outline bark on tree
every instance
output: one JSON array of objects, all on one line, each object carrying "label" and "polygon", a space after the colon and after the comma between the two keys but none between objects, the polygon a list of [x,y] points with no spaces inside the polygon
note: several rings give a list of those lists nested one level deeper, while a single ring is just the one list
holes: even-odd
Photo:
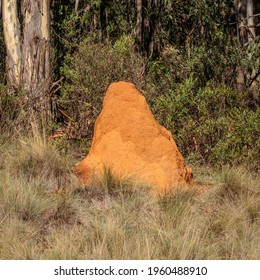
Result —
[{"label": "bark on tree", "polygon": [[[243,45],[249,41],[251,41],[256,35],[256,29],[254,23],[254,1],[252,0],[234,0],[234,6],[236,10],[237,16],[237,33],[240,41],[242,45]],[[255,6],[257,6],[256,3]]]},{"label": "bark on tree", "polygon": [[106,9],[107,5],[106,0],[102,0],[100,4],[100,16],[101,32],[101,39],[103,43],[104,43],[107,37],[107,14]]},{"label": "bark on tree", "polygon": [[136,40],[140,47],[143,52],[150,58],[154,57],[158,52],[160,48],[160,43],[161,21],[161,15],[163,4],[163,0],[150,0],[152,1],[144,0],[136,0],[136,29],[135,27]]},{"label": "bark on tree", "polygon": [[160,51],[160,43],[161,23],[161,13],[163,4],[161,0],[152,0],[151,3],[151,14],[149,20],[149,31],[148,48],[147,53],[148,51],[148,57],[151,58],[153,57],[155,53]]},{"label": "bark on tree", "polygon": [[[10,89],[18,90],[20,87],[24,90],[29,107],[41,111],[46,110],[46,103],[48,99],[47,95],[50,83],[50,52],[49,48],[50,42],[50,0],[26,0],[17,2],[17,0],[2,0],[3,10],[3,25],[5,41],[7,52],[7,56],[6,60],[8,73],[8,81]],[[22,18],[20,24],[18,17]],[[18,4],[22,6],[18,10]],[[18,11],[21,11],[21,15],[18,15]]]},{"label": "bark on tree", "polygon": [[255,35],[254,19],[253,14],[254,16],[253,7],[253,0],[247,0],[247,5],[246,9],[247,13],[246,16],[247,14],[247,23],[249,32],[248,33],[248,40],[251,41],[254,37],[255,39],[256,33]]},{"label": "bark on tree", "polygon": [[[234,0],[234,5],[236,13],[236,14],[237,38],[239,43],[243,46],[246,42],[247,41],[245,21],[246,15],[246,1],[248,0]],[[236,87],[238,92],[243,92],[246,83],[245,80],[245,75],[244,71],[241,66],[238,66],[236,70],[237,73],[236,78]]]},{"label": "bark on tree", "polygon": [[149,51],[150,33],[150,22],[148,10],[149,8],[149,1],[147,0],[142,0],[142,42],[143,50],[145,51],[147,55],[149,55]]},{"label": "bark on tree", "polygon": [[22,54],[23,59],[22,68],[22,82],[28,97],[29,103],[34,107],[39,107],[46,106],[47,97],[46,95],[48,91],[50,80],[50,57],[49,59],[50,52],[49,48],[50,36],[50,1],[48,0],[37,1],[33,0],[28,0],[23,2],[22,12],[24,20]]},{"label": "bark on tree", "polygon": [[137,10],[136,19],[136,39],[139,45],[141,45],[142,41],[142,0],[136,0],[136,12]]},{"label": "bark on tree", "polygon": [[75,0],[75,8],[74,8],[76,16],[78,16],[78,12],[79,0]]},{"label": "bark on tree", "polygon": [[3,0],[2,5],[3,28],[4,34],[5,43],[7,52],[6,62],[7,66],[8,79],[10,87],[10,89],[15,91],[19,89],[20,84],[21,64],[22,55],[21,52],[21,35],[17,9],[17,0]]},{"label": "bark on tree", "polygon": [[[244,46],[255,38],[256,34],[256,30],[254,22],[254,17],[257,15],[254,15],[254,6],[257,7],[257,3],[252,0],[234,0],[234,5],[237,15],[237,33],[238,39],[243,47]],[[248,71],[243,71],[242,67],[237,67],[237,87],[238,91],[243,91],[246,85],[252,88],[254,87],[256,83],[255,78],[257,74],[254,68],[252,72]]]}]

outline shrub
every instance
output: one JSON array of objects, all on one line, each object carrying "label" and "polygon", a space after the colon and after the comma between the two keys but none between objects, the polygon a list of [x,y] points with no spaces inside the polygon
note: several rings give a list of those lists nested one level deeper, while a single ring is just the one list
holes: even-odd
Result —
[{"label": "shrub", "polygon": [[155,108],[156,115],[160,122],[173,132],[177,143],[182,153],[187,156],[195,153],[195,159],[201,158],[215,164],[230,163],[242,163],[245,161],[256,166],[260,157],[259,150],[259,129],[258,124],[260,120],[260,111],[256,108],[248,108],[247,104],[249,99],[246,93],[240,94],[221,84],[214,88],[214,84],[209,84],[205,87],[196,89],[196,80],[191,78],[186,80],[180,84],[176,84],[174,89],[163,95],[163,93],[155,102]]},{"label": "shrub", "polygon": [[136,86],[141,87],[143,82],[144,62],[134,51],[134,42],[132,38],[128,36],[122,36],[120,40],[116,41],[114,45],[110,44],[105,45],[93,42],[90,38],[84,41],[79,45],[78,50],[74,55],[67,55],[62,71],[65,78],[61,95],[59,101],[62,106],[71,118],[77,122],[78,126],[77,130],[81,136],[91,138],[93,130],[93,124],[96,117],[100,111],[103,98],[105,92],[110,83],[121,80],[130,81],[136,84]]}]

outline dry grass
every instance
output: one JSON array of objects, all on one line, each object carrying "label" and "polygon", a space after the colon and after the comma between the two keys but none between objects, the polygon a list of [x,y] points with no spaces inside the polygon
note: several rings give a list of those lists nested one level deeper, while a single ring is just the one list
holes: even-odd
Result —
[{"label": "dry grass", "polygon": [[19,137],[11,141],[1,136],[0,143],[0,259],[7,259],[260,259],[260,195],[259,176],[252,174],[244,168],[226,168],[216,171],[208,167],[193,167],[197,188],[186,190],[178,189],[161,198],[151,198],[146,187],[136,185],[128,180],[122,181],[115,178],[108,169],[97,187],[93,188],[88,192],[77,188],[77,180],[69,169],[76,162],[70,155],[61,157],[54,145],[44,139],[39,132],[29,137]]}]

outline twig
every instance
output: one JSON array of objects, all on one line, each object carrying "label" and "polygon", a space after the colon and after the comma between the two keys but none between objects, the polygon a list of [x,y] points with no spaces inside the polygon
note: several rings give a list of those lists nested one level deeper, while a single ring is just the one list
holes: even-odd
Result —
[{"label": "twig", "polygon": [[248,86],[249,88],[251,86],[253,82],[257,79],[260,74],[260,72],[259,70],[251,80]]},{"label": "twig", "polygon": [[75,124],[77,122],[75,120],[62,110],[63,109],[58,108],[59,112],[63,113],[61,114],[63,115],[69,119]]}]

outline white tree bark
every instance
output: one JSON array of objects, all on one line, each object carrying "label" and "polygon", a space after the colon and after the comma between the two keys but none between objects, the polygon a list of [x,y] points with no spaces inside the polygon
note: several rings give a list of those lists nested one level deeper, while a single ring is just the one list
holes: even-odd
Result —
[{"label": "white tree bark", "polygon": [[2,3],[3,23],[3,27],[5,43],[7,52],[7,61],[8,79],[11,86],[15,90],[19,88],[20,84],[21,62],[22,57],[20,36],[21,36],[17,10],[17,0],[3,0]]},{"label": "white tree bark", "polygon": [[50,50],[49,52],[50,32],[50,0],[24,0],[22,10],[24,20],[23,21],[24,26],[23,30],[24,38],[23,36],[22,55],[23,59],[22,72],[22,76],[23,86],[31,103],[37,107],[43,100],[49,85],[50,69],[49,60]]},{"label": "white tree bark", "polygon": [[[21,1],[13,0],[0,0],[2,2],[3,20],[3,24],[5,43],[7,51],[7,58],[6,60],[8,76],[9,88],[16,91],[21,88],[25,91],[26,97],[30,108],[42,110],[48,100],[47,94],[49,89],[50,79],[50,0],[25,0]],[[18,11],[22,12],[18,15]]]},{"label": "white tree bark", "polygon": [[50,75],[50,0],[44,0],[43,3],[42,19],[42,23],[41,27],[43,38],[45,38],[46,42],[45,65],[45,77],[49,79]]},{"label": "white tree bark", "polygon": [[247,21],[249,32],[248,36],[248,40],[251,41],[254,37],[255,39],[256,34],[255,33],[254,21],[253,12],[253,0],[247,0]]},{"label": "white tree bark", "polygon": [[79,0],[75,0],[75,8],[74,6],[76,16],[78,16],[78,12]]},{"label": "white tree bark", "polygon": [[136,40],[137,38],[139,45],[142,41],[142,0],[136,0],[136,8],[137,12],[136,19],[136,31],[135,29],[136,35]]}]

